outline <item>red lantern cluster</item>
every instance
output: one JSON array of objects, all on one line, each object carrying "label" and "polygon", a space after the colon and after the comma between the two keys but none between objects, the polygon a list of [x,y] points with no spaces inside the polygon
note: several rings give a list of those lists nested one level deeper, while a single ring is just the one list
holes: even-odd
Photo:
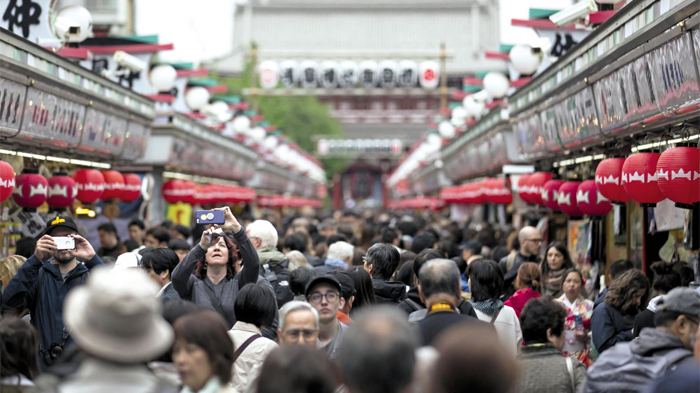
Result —
[{"label": "red lantern cluster", "polygon": [[658,161],[660,157],[660,153],[638,153],[629,156],[624,162],[622,170],[622,183],[625,190],[628,195],[643,206],[654,206],[659,202],[666,198],[659,189],[656,169]]},{"label": "red lantern cluster", "polygon": [[625,190],[622,180],[622,175],[625,158],[610,158],[601,161],[596,168],[595,177],[595,183],[602,196],[603,196],[613,202],[622,203],[629,201],[630,197]]},{"label": "red lantern cluster", "polygon": [[700,201],[700,148],[694,147],[674,147],[661,154],[656,165],[656,176],[659,189],[663,195],[672,201],[676,202],[677,206],[688,208],[692,204]]},{"label": "red lantern cluster", "polygon": [[124,190],[125,186],[125,181],[123,176],[120,172],[111,170],[101,172],[105,180],[103,193],[101,196],[101,200],[107,200],[116,198],[120,198]]},{"label": "red lantern cluster", "polygon": [[192,199],[194,196],[195,189],[190,186],[187,182],[180,180],[170,180],[165,182],[162,187],[162,194],[165,201],[172,204],[182,202],[191,203]]},{"label": "red lantern cluster", "polygon": [[8,162],[0,161],[0,203],[3,202],[9,198],[13,191],[15,186],[15,175],[14,171],[12,167]]},{"label": "red lantern cluster", "polygon": [[[288,207],[292,208],[299,207],[310,207],[319,208],[323,206],[321,200],[298,197],[288,196],[257,196],[257,206],[262,207],[277,208]],[[391,201],[395,203],[399,201]],[[412,199],[418,199],[417,197]],[[431,199],[437,199],[436,197]]]},{"label": "red lantern cluster", "polygon": [[612,210],[612,206],[609,200],[603,196],[597,188],[595,180],[588,180],[581,183],[578,187],[576,197],[577,206],[582,213],[591,216],[603,216]]},{"label": "red lantern cluster", "polygon": [[48,182],[45,177],[37,173],[26,173],[26,172],[17,176],[15,180],[15,188],[13,192],[13,199],[18,206],[25,208],[37,208],[45,202],[47,197]]},{"label": "red lantern cluster", "polygon": [[505,186],[504,179],[487,179],[482,182],[482,189],[485,196],[485,200],[488,202],[499,205],[507,205],[511,203],[513,199],[512,192],[509,188]]},{"label": "red lantern cluster", "polygon": [[242,187],[215,185],[196,185],[192,182],[185,182],[192,185],[188,186],[192,192],[191,196],[186,197],[189,198],[181,202],[190,201],[185,203],[204,205],[215,204],[253,202],[256,198],[256,193],[253,189]]},{"label": "red lantern cluster", "polygon": [[545,206],[553,210],[560,210],[558,202],[559,194],[559,188],[566,182],[563,180],[551,180],[546,182],[542,188],[541,197]]},{"label": "red lantern cluster", "polygon": [[583,213],[579,208],[576,200],[578,189],[582,182],[564,182],[560,187],[558,191],[558,198],[557,198],[559,210],[566,214],[570,216],[581,216]]},{"label": "red lantern cluster", "polygon": [[66,208],[71,206],[77,194],[77,186],[74,179],[64,174],[59,173],[51,177],[48,181],[47,202],[49,206],[56,208]]},{"label": "red lantern cluster", "polygon": [[125,202],[131,202],[139,198],[141,195],[142,182],[140,177],[135,174],[124,174],[124,188],[120,197],[121,200]]},{"label": "red lantern cluster", "polygon": [[524,202],[528,203],[532,203],[530,200],[529,183],[529,179],[532,174],[523,174],[518,180],[516,190],[518,195]]},{"label": "red lantern cluster", "polygon": [[105,180],[102,173],[94,169],[79,169],[72,176],[75,181],[77,189],[77,193],[76,198],[83,203],[92,203],[98,200],[103,194],[105,187]]},{"label": "red lantern cluster", "polygon": [[518,182],[518,194],[522,200],[529,204],[532,204],[544,206],[546,205],[542,197],[543,186],[553,177],[552,173],[544,172],[536,172],[534,173],[521,176]]}]

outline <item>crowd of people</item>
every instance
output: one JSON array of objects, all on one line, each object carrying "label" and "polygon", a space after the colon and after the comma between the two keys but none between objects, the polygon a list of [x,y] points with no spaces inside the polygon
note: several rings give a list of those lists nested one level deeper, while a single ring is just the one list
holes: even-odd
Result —
[{"label": "crowd of people", "polygon": [[[122,242],[111,222],[98,226],[100,246],[88,243],[70,216],[52,217],[41,237],[19,241],[16,254],[0,260],[2,307],[0,323],[0,391],[5,392],[164,392],[203,393],[248,392],[446,393],[467,391],[503,393],[570,392],[700,392],[700,292],[689,287],[696,273],[685,263],[654,262],[648,276],[627,260],[613,261],[608,268],[612,280],[606,288],[584,285],[589,278],[571,258],[564,243],[546,243],[538,229],[526,225],[518,231],[494,230],[489,224],[463,225],[438,217],[339,212],[327,217],[282,217],[271,212],[258,221],[248,216],[237,217],[224,207],[225,224],[189,227],[167,223],[148,228],[138,219],[129,224],[129,239]],[[72,237],[75,249],[59,249],[56,237]]]}]

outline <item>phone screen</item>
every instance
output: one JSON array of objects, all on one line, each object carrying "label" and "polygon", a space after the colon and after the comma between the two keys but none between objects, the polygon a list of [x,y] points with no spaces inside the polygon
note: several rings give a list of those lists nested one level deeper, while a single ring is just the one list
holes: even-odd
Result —
[{"label": "phone screen", "polygon": [[52,237],[57,246],[57,250],[71,250],[75,249],[75,243],[74,238],[70,237]]}]

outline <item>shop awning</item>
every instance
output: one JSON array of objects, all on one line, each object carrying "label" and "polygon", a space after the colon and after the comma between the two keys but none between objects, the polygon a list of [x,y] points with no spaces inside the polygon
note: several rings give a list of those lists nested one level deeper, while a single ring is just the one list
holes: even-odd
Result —
[{"label": "shop awning", "polygon": [[403,199],[397,200],[390,200],[387,206],[390,209],[407,210],[411,209],[415,209],[419,210],[422,209],[439,210],[443,208],[445,204],[444,201],[439,198],[435,197],[414,197],[412,198]]},{"label": "shop awning", "polygon": [[321,200],[300,197],[276,195],[270,196],[258,196],[257,203],[259,207],[266,207],[275,208],[288,207],[292,208],[297,207],[309,207],[320,208],[323,204]]}]

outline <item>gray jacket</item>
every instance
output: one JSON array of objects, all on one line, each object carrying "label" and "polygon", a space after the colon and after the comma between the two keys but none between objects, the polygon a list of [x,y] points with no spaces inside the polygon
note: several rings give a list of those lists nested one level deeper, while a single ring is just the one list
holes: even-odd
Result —
[{"label": "gray jacket", "polygon": [[[630,342],[630,349],[633,354],[640,356],[647,357],[651,356],[658,357],[668,357],[671,351],[679,349],[684,349],[684,345],[679,338],[662,330],[648,328],[641,331],[639,338]],[[692,351],[688,350],[688,356],[674,363],[675,366],[686,366],[698,365],[692,355]]]},{"label": "gray jacket", "polygon": [[[518,359],[521,367],[521,371],[519,387],[518,393],[573,393],[576,391],[572,385],[569,371],[567,370],[566,359],[559,350],[551,346],[547,345],[540,347],[524,347]],[[583,383],[586,373],[586,367],[576,359],[572,359],[575,389],[577,389]]]}]

